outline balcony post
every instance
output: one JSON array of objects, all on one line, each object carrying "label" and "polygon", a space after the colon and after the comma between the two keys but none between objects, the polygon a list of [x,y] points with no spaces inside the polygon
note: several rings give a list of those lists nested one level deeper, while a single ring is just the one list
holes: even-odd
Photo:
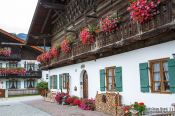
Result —
[{"label": "balcony post", "polygon": [[175,20],[175,0],[172,0],[172,18],[174,22]]}]

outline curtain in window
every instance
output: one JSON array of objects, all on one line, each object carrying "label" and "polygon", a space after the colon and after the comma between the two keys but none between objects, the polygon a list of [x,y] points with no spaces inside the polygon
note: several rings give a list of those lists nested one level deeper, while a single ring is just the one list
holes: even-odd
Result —
[{"label": "curtain in window", "polygon": [[24,83],[24,88],[27,88],[27,80],[25,80]]},{"label": "curtain in window", "polygon": [[[163,64],[163,68],[164,74],[163,72],[164,76],[163,74],[164,78],[165,83],[164,81],[164,83],[165,91],[169,91],[170,87],[169,78],[168,67],[168,63],[166,62],[164,63]],[[167,82],[166,83],[166,81],[167,81]]]},{"label": "curtain in window", "polygon": [[17,89],[21,88],[21,81],[17,81],[17,87],[15,88],[19,88]]},{"label": "curtain in window", "polygon": [[[160,64],[154,64],[154,81],[161,81],[160,74]],[[157,91],[161,89],[160,86],[160,82],[155,82],[155,86],[154,84],[155,88],[155,91]]]}]

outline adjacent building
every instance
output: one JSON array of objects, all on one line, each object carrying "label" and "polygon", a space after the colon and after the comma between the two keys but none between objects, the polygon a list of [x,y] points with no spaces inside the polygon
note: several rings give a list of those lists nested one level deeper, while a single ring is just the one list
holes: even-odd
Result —
[{"label": "adjacent building", "polygon": [[43,50],[41,48],[32,46],[26,46],[25,43],[26,43],[24,40],[20,39],[14,35],[7,32],[1,29],[0,30],[0,89],[4,89],[8,90],[8,94],[9,96],[13,95],[28,94],[37,94],[36,85],[39,80],[41,80],[42,76],[42,72],[39,69],[39,62],[36,61],[36,57],[42,53],[43,53]]},{"label": "adjacent building", "polygon": [[[39,0],[31,26],[29,32],[29,36],[27,41],[27,45],[51,46],[53,48],[62,43],[68,35],[74,35],[74,42],[69,45],[71,49],[68,53],[64,53],[59,49],[59,56],[50,60],[45,59],[46,63],[42,63],[41,69],[45,70],[49,70],[49,88],[52,90],[67,92],[71,95],[75,95],[84,98],[95,98],[97,93],[114,92],[118,92],[122,97],[122,104],[130,104],[136,101],[143,102],[150,107],[169,107],[174,102],[175,94],[175,62],[173,55],[175,52],[175,0],[161,0],[153,17],[145,23],[141,24],[130,19],[129,11],[127,9],[129,5],[128,0],[56,0],[52,2],[45,0]],[[120,17],[121,21],[118,28],[116,30],[107,32],[98,32],[96,36],[93,44],[82,44],[79,34],[83,28],[92,23],[95,24],[106,17],[112,14],[116,14]]]}]

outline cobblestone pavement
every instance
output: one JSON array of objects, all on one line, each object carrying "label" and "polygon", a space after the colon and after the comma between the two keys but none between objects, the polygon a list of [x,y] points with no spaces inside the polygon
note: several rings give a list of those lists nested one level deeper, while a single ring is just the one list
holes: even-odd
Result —
[{"label": "cobblestone pavement", "polygon": [[51,115],[47,113],[36,108],[26,104],[22,103],[22,101],[35,100],[41,99],[41,97],[39,96],[32,96],[28,97],[22,97],[10,98],[2,99],[1,97],[0,102],[0,116],[51,116]]},{"label": "cobblestone pavement", "polygon": [[59,105],[56,103],[45,102],[41,96],[29,96],[27,97],[22,97],[10,98],[6,98],[4,99],[0,98],[0,116],[111,116],[106,114],[105,114],[101,112],[93,111],[86,111],[82,110],[75,106]]},{"label": "cobblestone pavement", "polygon": [[75,106],[61,105],[59,105],[55,103],[46,102],[41,99],[40,100],[36,100],[24,102],[26,104],[39,109],[48,113],[52,115],[53,116],[111,116],[106,114],[105,114],[101,112],[93,111],[86,111],[82,110]]}]

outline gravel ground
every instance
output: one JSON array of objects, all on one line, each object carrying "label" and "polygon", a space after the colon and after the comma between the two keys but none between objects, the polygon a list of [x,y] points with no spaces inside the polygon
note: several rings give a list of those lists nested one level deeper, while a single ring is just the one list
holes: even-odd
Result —
[{"label": "gravel ground", "polygon": [[112,115],[108,115],[101,112],[93,111],[85,111],[80,109],[76,106],[60,105],[59,105],[55,103],[46,102],[41,99],[39,100],[35,100],[22,102],[24,103],[31,106],[41,110],[50,114],[53,116],[110,116]]}]

